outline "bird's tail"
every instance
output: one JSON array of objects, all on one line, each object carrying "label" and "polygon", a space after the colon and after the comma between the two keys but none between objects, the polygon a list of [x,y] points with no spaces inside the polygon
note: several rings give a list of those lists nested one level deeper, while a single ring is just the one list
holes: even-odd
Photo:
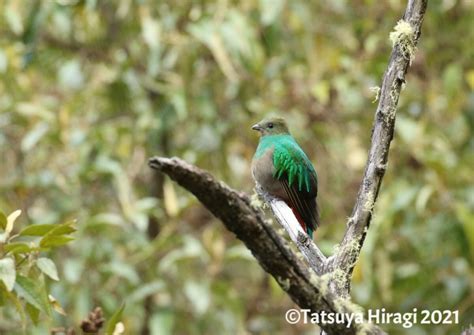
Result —
[{"label": "bird's tail", "polygon": [[312,240],[313,238],[313,229],[310,228],[308,224],[307,226],[306,224],[301,216],[298,211],[290,206],[296,218],[305,232],[309,235]]}]

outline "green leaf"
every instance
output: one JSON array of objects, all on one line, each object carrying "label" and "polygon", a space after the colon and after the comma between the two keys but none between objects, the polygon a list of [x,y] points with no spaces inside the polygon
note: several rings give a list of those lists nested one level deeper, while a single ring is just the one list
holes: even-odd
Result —
[{"label": "green leaf", "polygon": [[9,243],[4,246],[4,251],[11,254],[18,254],[27,253],[37,249],[36,247],[32,247],[25,243],[15,242],[13,243]]},{"label": "green leaf", "polygon": [[6,229],[5,228],[7,224],[7,218],[5,214],[4,213],[0,211],[0,226],[2,229]]},{"label": "green leaf", "polygon": [[20,315],[21,321],[24,327],[26,326],[26,317],[24,309],[22,304],[19,298],[18,298],[16,294],[10,292],[6,292],[6,294],[9,300],[15,307],[19,315]]},{"label": "green leaf", "polygon": [[57,269],[55,264],[51,259],[43,257],[39,258],[36,263],[37,267],[45,274],[52,279],[58,281],[59,279]]},{"label": "green leaf", "polygon": [[210,295],[209,286],[208,282],[203,282],[187,281],[184,286],[184,294],[189,300],[196,313],[199,315],[203,315],[208,308],[210,304],[211,300]]},{"label": "green leaf", "polygon": [[141,285],[134,291],[130,293],[127,300],[131,303],[132,303],[143,300],[143,299],[165,289],[165,285],[164,281],[160,280],[155,280],[155,281]]},{"label": "green leaf", "polygon": [[29,303],[40,309],[42,304],[41,302],[41,298],[36,290],[36,284],[30,279],[26,277],[19,275],[15,286],[15,290],[18,295],[23,298]]},{"label": "green leaf", "polygon": [[444,69],[443,75],[443,79],[444,89],[450,96],[454,96],[461,86],[463,82],[463,71],[462,67],[458,64],[453,62]]},{"label": "green leaf", "polygon": [[40,247],[45,248],[57,247],[58,246],[63,245],[73,240],[73,237],[63,236],[74,232],[77,230],[72,226],[75,221],[71,221],[64,224],[57,225],[46,234],[44,236],[40,242]]},{"label": "green leaf", "polygon": [[161,310],[154,314],[149,321],[150,333],[155,334],[165,335],[169,335],[173,334],[173,328],[176,322],[175,318],[175,314],[171,311],[165,310]]},{"label": "green leaf", "polygon": [[81,67],[81,63],[77,59],[73,59],[68,61],[59,67],[59,82],[61,87],[72,90],[78,90],[83,86],[84,82],[84,76]]},{"label": "green leaf", "polygon": [[75,220],[71,221],[70,221],[63,224],[57,225],[56,226],[54,229],[49,232],[49,235],[65,235],[70,234],[76,231],[76,230],[73,226],[73,225],[75,222]]},{"label": "green leaf", "polygon": [[122,303],[120,307],[116,310],[109,320],[107,324],[106,330],[105,333],[108,334],[113,334],[114,331],[117,324],[118,323],[121,321],[122,315],[125,307],[125,303]]},{"label": "green leaf", "polygon": [[40,247],[44,248],[48,248],[60,246],[66,244],[71,241],[75,239],[74,238],[65,236],[56,236],[47,234],[40,242]]},{"label": "green leaf", "polygon": [[0,285],[0,307],[6,306],[5,305],[7,300],[8,294],[7,290],[3,287],[5,286]]},{"label": "green leaf", "polygon": [[40,310],[34,306],[28,303],[26,305],[26,310],[30,318],[33,322],[36,326],[37,325],[39,320],[39,316]]},{"label": "green leaf", "polygon": [[39,284],[36,280],[36,282],[29,278],[19,275],[18,274],[14,288],[15,292],[27,302],[48,315],[51,316],[51,310],[44,286]]},{"label": "green leaf", "polygon": [[278,17],[283,9],[285,4],[285,0],[260,0],[259,3],[260,3],[261,15],[261,20],[264,25],[269,25],[273,23]]},{"label": "green leaf", "polygon": [[12,291],[13,288],[15,283],[16,275],[16,271],[14,261],[12,258],[5,258],[0,260],[0,280],[2,280],[6,287],[8,291]]},{"label": "green leaf", "polygon": [[26,136],[24,136],[22,141],[21,144],[21,148],[23,152],[27,152],[34,148],[35,145],[40,141],[43,136],[47,134],[49,127],[48,123],[44,121],[42,121],[37,124],[31,131],[27,132]]},{"label": "green leaf", "polygon": [[50,231],[54,229],[57,225],[55,224],[35,224],[26,227],[20,231],[19,235],[22,236],[43,236]]},{"label": "green leaf", "polygon": [[21,231],[19,235],[22,236],[45,236],[46,234],[53,235],[64,235],[72,233],[77,230],[72,226],[76,221],[70,221],[63,224],[40,224],[32,225],[28,226]]}]

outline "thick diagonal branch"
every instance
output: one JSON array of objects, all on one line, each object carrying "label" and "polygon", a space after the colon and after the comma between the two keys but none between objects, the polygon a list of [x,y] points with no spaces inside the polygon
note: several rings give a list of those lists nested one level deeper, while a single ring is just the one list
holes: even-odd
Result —
[{"label": "thick diagonal branch", "polygon": [[[220,218],[227,228],[235,234],[247,247],[259,262],[263,269],[272,275],[295,303],[313,313],[351,313],[355,312],[354,306],[349,301],[340,299],[327,289],[327,281],[323,278],[317,276],[291,249],[287,242],[277,234],[271,224],[265,221],[259,211],[253,208],[247,195],[238,192],[230,188],[222,182],[217,181],[213,176],[206,172],[177,158],[167,158],[155,157],[150,159],[149,164],[152,168],[160,170],[196,196],[216,217]],[[362,324],[353,323],[351,324],[323,324],[319,325],[329,334],[356,334],[363,329],[369,334],[385,334],[378,327],[366,323]]]}]

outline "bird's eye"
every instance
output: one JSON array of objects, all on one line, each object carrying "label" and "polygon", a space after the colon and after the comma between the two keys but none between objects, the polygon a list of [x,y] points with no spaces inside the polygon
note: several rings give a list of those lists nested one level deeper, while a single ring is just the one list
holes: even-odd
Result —
[{"label": "bird's eye", "polygon": [[268,123],[268,128],[273,128],[274,124],[273,126],[273,123]]}]

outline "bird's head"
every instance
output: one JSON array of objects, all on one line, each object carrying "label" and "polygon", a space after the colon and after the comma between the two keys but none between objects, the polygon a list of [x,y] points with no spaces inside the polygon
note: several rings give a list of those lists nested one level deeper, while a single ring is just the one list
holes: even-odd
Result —
[{"label": "bird's head", "polygon": [[261,136],[274,135],[289,134],[289,131],[286,122],[283,118],[279,117],[272,117],[264,119],[258,123],[252,126],[252,129],[260,132]]}]

